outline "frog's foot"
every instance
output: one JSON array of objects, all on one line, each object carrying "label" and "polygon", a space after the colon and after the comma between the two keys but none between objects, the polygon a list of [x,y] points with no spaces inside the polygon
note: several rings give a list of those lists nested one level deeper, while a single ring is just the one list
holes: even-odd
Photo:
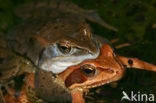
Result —
[{"label": "frog's foot", "polygon": [[11,97],[15,97],[14,93],[13,92],[9,87],[7,83],[5,86],[5,88],[7,92]]},{"label": "frog's foot", "polygon": [[25,92],[26,88],[25,90],[25,85],[21,88],[23,89],[19,92],[15,92],[14,88],[10,88],[11,91],[9,91],[13,94],[16,94],[13,96],[11,96],[10,93],[5,94],[4,97],[6,102],[9,103],[29,103],[28,99]]},{"label": "frog's foot", "polygon": [[1,99],[0,97],[0,103],[6,103],[3,96],[2,90],[0,88],[0,95]]},{"label": "frog's foot", "polygon": [[15,98],[14,94],[14,90],[7,85],[9,84],[2,84],[5,89],[6,93],[4,95],[3,92],[4,91],[0,90],[0,95],[1,99],[0,97],[0,103],[12,103],[14,102],[10,101],[11,98]]},{"label": "frog's foot", "polygon": [[112,30],[116,32],[119,30],[114,27],[106,23],[98,14],[95,10],[84,10],[84,12],[82,14],[85,18],[91,21],[101,25],[106,28],[110,30]]},{"label": "frog's foot", "polygon": [[156,65],[151,64],[143,61],[136,58],[129,58],[121,56],[118,56],[119,60],[120,59],[123,64],[124,65],[128,68],[134,68],[141,69],[145,70],[154,71],[156,72]]}]

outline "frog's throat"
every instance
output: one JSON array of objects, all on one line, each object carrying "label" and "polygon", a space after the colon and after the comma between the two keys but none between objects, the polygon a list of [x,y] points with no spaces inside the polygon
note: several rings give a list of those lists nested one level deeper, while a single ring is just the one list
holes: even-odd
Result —
[{"label": "frog's throat", "polygon": [[66,70],[68,67],[79,64],[80,63],[85,60],[90,59],[94,59],[98,57],[99,56],[99,52],[93,55],[94,54],[87,54],[79,56],[72,56],[58,57],[49,59],[40,66],[40,68],[44,70],[53,72],[54,74],[58,74]]}]

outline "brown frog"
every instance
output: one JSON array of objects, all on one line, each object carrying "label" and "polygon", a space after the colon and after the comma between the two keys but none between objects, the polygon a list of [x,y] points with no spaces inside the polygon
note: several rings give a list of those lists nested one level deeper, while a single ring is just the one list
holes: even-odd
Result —
[{"label": "brown frog", "polygon": [[[11,48],[14,52],[27,58],[35,65],[38,66],[43,69],[49,71],[51,71],[56,74],[61,72],[65,70],[68,66],[75,65],[86,59],[93,59],[97,57],[99,53],[99,48],[98,46],[99,44],[97,40],[92,33],[88,24],[86,23],[85,18],[91,20],[99,21],[95,19],[100,17],[97,14],[96,16],[90,15],[87,16],[87,10],[84,10],[72,4],[64,2],[56,2],[52,1],[50,2],[43,2],[31,3],[18,8],[21,12],[18,14],[22,16],[21,11],[23,15],[27,14],[30,16],[23,16],[27,18],[20,24],[11,30],[10,30],[6,39],[8,43],[9,48]],[[24,7],[26,8],[30,8],[26,13],[21,10],[25,10]],[[63,9],[66,5],[67,9]],[[102,21],[99,22],[102,23]]]},{"label": "brown frog", "polygon": [[123,77],[125,69],[128,68],[135,68],[139,69],[148,70],[156,72],[156,65],[151,64],[140,60],[136,58],[129,58],[121,56],[114,54],[112,47],[111,48],[108,44],[104,44],[101,48],[101,53],[97,59],[91,60],[87,60],[78,65],[69,67],[67,70],[62,73],[60,73],[58,77],[62,79],[63,79],[64,82],[67,88],[71,91],[72,97],[72,103],[84,103],[85,101],[83,97],[85,92],[88,92],[89,89],[104,85],[118,80],[122,77]]},{"label": "brown frog", "polygon": [[26,57],[32,61],[32,63],[44,70],[51,71],[56,74],[61,72],[63,71],[69,66],[77,64],[86,59],[92,59],[97,57],[99,53],[98,44],[96,40],[91,36],[91,32],[88,25],[85,22],[85,21],[79,18],[72,15],[65,15],[59,14],[60,17],[55,18],[49,17],[33,18],[25,20],[23,23],[17,26],[12,30],[9,33],[7,38],[8,44],[11,49],[18,54],[23,56]]}]

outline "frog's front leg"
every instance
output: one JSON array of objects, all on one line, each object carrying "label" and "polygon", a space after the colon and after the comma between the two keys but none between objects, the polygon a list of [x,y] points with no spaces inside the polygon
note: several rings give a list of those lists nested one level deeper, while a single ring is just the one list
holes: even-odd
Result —
[{"label": "frog's front leg", "polygon": [[81,91],[73,91],[72,93],[71,91],[72,99],[72,103],[85,103],[85,101],[83,97],[83,92]]},{"label": "frog's front leg", "polygon": [[120,56],[118,56],[118,57],[127,68],[134,68],[146,70],[155,71],[156,73],[156,65],[151,64],[144,61],[140,60],[136,58],[131,58]]},{"label": "frog's front leg", "polygon": [[37,69],[35,75],[34,84],[35,82],[34,86],[36,95],[42,99],[46,100],[48,102],[67,103],[71,103],[72,99],[72,97],[68,89],[68,88],[65,87],[64,82],[65,81],[63,81],[59,79],[58,79],[57,75],[56,75],[51,72],[46,71],[39,69]]}]

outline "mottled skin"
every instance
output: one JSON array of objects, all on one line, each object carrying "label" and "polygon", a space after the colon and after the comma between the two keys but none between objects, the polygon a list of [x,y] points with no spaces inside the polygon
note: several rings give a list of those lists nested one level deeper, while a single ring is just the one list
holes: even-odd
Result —
[{"label": "mottled skin", "polygon": [[3,37],[3,34],[0,34],[0,45],[1,43],[0,48],[0,84],[6,83],[10,80],[16,76],[23,74],[25,72],[29,72],[33,73],[35,72],[35,68],[31,63],[29,60],[25,59],[22,57],[13,52],[8,48],[6,42]]}]

